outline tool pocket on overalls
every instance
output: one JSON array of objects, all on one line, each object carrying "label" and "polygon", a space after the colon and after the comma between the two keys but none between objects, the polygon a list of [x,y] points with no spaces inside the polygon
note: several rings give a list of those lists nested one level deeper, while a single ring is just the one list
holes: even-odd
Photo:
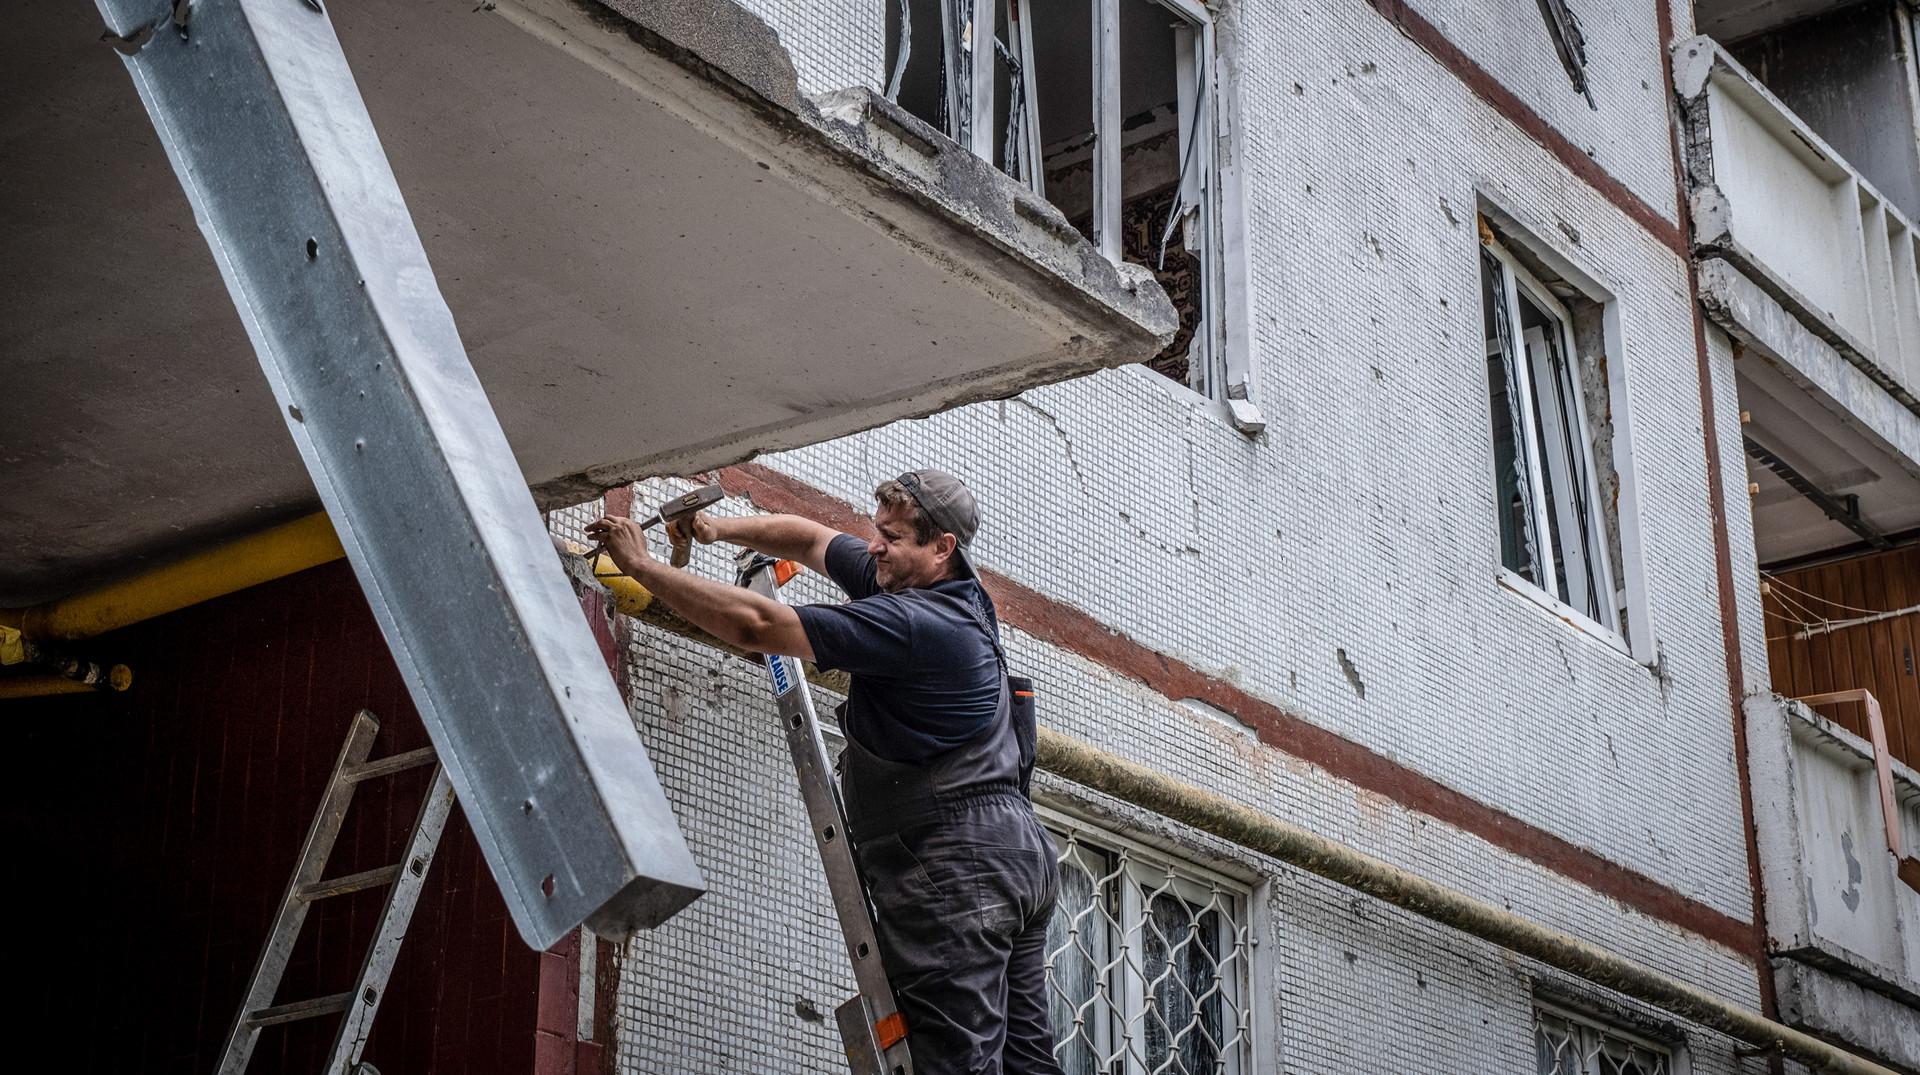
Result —
[{"label": "tool pocket on overalls", "polygon": [[934,882],[922,862],[906,845],[899,834],[887,833],[859,842],[857,854],[862,871],[878,902],[898,905],[908,899],[920,904],[942,895],[942,888]]},{"label": "tool pocket on overalls", "polygon": [[1019,753],[1019,786],[1023,794],[1028,794],[1032,769],[1035,763],[1037,748],[1036,699],[1033,681],[1027,676],[1008,675],[1010,718],[1016,737]]}]

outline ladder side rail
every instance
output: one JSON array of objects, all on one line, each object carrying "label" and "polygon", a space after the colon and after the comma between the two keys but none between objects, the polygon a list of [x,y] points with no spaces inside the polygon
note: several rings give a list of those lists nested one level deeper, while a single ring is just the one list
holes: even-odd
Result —
[{"label": "ladder side rail", "polygon": [[249,985],[227,1039],[218,1071],[221,1075],[238,1075],[245,1071],[261,1027],[252,1019],[255,1012],[270,1008],[310,905],[301,890],[319,881],[358,784],[345,778],[347,771],[364,763],[370,754],[380,722],[367,710],[357,712],[331,775],[324,798],[312,820],[295,867],[249,981]]},{"label": "ladder side rail", "polygon": [[359,1063],[415,907],[425,887],[425,880],[456,799],[451,780],[444,767],[436,765],[431,783],[398,866],[398,876],[390,888],[375,937],[362,964],[326,1065],[320,1070],[327,1075],[350,1075]]},{"label": "ladder side rail", "polygon": [[[897,1026],[898,1006],[880,959],[876,930],[866,886],[846,834],[845,812],[814,704],[798,659],[767,654],[764,659],[771,678],[781,724],[844,939],[855,981],[865,1007],[864,1033],[851,1036],[848,1017],[840,1017],[843,1039],[856,1072],[873,1070],[899,1075],[911,1075],[913,1068],[905,1037],[880,1036],[879,1027],[890,1020]],[[771,566],[752,572],[744,585],[762,596],[782,600]],[[857,1053],[876,1049],[879,1055],[861,1058]]]}]

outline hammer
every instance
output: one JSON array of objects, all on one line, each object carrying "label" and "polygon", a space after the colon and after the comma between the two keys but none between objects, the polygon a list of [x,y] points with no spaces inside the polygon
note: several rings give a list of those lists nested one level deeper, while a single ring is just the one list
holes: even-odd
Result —
[{"label": "hammer", "polygon": [[[697,512],[721,500],[726,494],[717,482],[702,487],[664,502],[658,510],[640,523],[642,530],[673,522]],[[676,568],[685,567],[690,557],[690,546],[675,545],[670,563]],[[597,546],[588,554],[588,563],[593,565],[604,551],[604,546]],[[608,577],[600,575],[596,570],[596,577]]]}]

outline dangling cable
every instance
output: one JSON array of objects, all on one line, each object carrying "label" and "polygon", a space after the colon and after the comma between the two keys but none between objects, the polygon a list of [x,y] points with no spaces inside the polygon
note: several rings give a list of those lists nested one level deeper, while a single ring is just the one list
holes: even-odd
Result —
[{"label": "dangling cable", "polygon": [[898,97],[911,52],[912,35],[911,30],[911,13],[910,0],[899,0],[900,18],[900,30],[896,61],[885,94],[887,100],[897,103]]}]

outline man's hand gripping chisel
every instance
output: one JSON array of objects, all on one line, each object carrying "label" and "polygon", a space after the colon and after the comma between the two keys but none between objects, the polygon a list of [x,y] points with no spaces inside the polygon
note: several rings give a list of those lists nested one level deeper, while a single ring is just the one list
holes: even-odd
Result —
[{"label": "man's hand gripping chisel", "polygon": [[[668,524],[693,514],[723,499],[725,492],[719,484],[713,483],[664,502],[655,513],[639,524],[643,531],[658,525]],[[675,544],[673,548],[671,562],[674,568],[685,567],[690,557],[690,545]],[[609,575],[597,570],[597,561],[605,552],[605,545],[596,545],[588,555],[588,563],[595,566],[595,578],[618,577],[619,571]]]}]

